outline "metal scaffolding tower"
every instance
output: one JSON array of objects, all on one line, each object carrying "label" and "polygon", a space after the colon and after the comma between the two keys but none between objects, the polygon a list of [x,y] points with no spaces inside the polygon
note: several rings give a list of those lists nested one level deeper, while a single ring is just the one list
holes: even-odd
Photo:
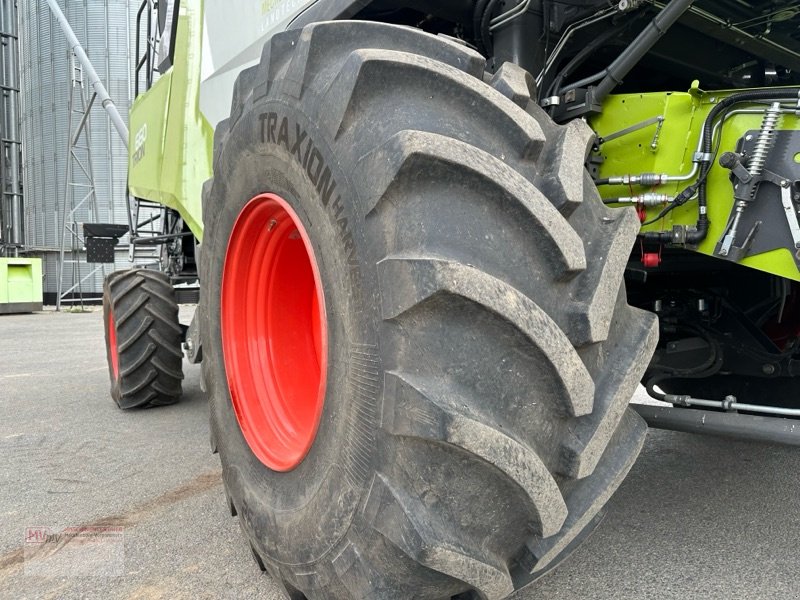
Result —
[{"label": "metal scaffolding tower", "polygon": [[[89,130],[90,111],[98,95],[95,91],[87,101],[87,93],[84,83],[84,70],[82,64],[76,59],[75,52],[70,52],[71,74],[68,116],[68,149],[65,180],[66,184],[61,216],[62,230],[59,257],[59,270],[56,309],[60,310],[62,303],[83,303],[82,284],[100,270],[106,276],[105,264],[101,263],[94,266],[80,259],[85,249],[84,235],[80,229],[81,223],[97,221],[99,216],[92,164],[91,141]],[[87,274],[82,274],[81,265],[86,265]],[[65,284],[70,284],[65,290]]]},{"label": "metal scaffolding tower", "polygon": [[17,0],[0,0],[0,255],[15,255],[24,242],[23,227],[23,209],[21,161],[21,141],[19,135],[19,69],[20,59],[19,54],[17,16]]}]

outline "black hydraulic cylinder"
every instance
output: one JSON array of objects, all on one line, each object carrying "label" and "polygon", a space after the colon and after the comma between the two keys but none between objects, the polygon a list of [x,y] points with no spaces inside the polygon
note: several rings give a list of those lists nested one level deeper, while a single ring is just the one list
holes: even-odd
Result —
[{"label": "black hydraulic cylinder", "polygon": [[594,89],[593,101],[598,104],[604,100],[632,69],[667,31],[689,8],[695,0],[671,0],[645,28],[625,50],[606,70],[607,74]]},{"label": "black hydraulic cylinder", "polygon": [[645,420],[650,427],[692,433],[700,433],[752,441],[779,443],[789,445],[800,445],[800,420],[775,417],[766,417],[695,409],[664,407],[636,404],[629,405]]}]

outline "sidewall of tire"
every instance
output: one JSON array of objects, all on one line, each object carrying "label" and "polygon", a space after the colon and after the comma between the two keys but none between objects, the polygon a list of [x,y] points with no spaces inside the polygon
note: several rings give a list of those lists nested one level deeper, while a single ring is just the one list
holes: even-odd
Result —
[{"label": "sidewall of tire", "polygon": [[[370,419],[381,392],[376,389],[371,400],[354,395],[349,366],[353,352],[377,354],[377,300],[367,293],[377,289],[376,274],[364,254],[363,216],[357,213],[354,190],[320,133],[299,109],[280,102],[257,102],[231,129],[215,168],[216,177],[204,203],[205,236],[201,258],[203,282],[202,333],[208,352],[202,366],[211,397],[213,435],[223,463],[226,488],[249,531],[269,533],[250,541],[266,556],[276,562],[296,565],[313,563],[337,545],[346,534],[372,473],[363,460],[373,453],[375,419]],[[317,435],[307,457],[293,470],[281,473],[268,469],[251,451],[241,433],[231,403],[223,359],[220,323],[220,295],[227,242],[238,214],[251,198],[267,192],[279,195],[289,203],[299,217],[311,241],[323,285],[328,329],[327,385],[323,411]],[[296,126],[307,132],[326,167],[330,168],[337,187],[326,206],[301,158],[263,136],[262,116],[272,113],[287,119],[293,141]],[[266,522],[280,512],[280,521]],[[364,405],[372,404],[372,410],[364,412]]]}]

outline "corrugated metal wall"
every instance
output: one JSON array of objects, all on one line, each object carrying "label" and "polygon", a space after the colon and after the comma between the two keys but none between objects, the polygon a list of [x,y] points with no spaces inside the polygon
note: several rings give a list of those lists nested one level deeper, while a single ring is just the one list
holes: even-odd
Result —
[{"label": "corrugated metal wall", "polygon": [[[65,199],[69,117],[68,106],[71,77],[71,61],[66,39],[45,2],[30,1],[19,4],[21,55],[22,126],[26,245],[45,257],[45,292],[54,293],[58,285],[57,253],[62,235],[61,212]],[[120,112],[126,118],[133,96],[133,81],[135,18],[139,3],[131,0],[59,0],[60,5]],[[77,222],[127,223],[126,207],[127,151],[101,106],[95,105],[91,112],[89,126],[92,166],[99,214],[90,214],[88,202],[76,216]],[[100,272],[83,285],[83,293],[102,291],[102,276]],[[127,268],[127,250],[120,250],[115,268]],[[65,265],[65,282],[72,280],[71,265]],[[93,267],[82,264],[81,276],[87,274]],[[85,193],[76,187],[76,203]]]}]

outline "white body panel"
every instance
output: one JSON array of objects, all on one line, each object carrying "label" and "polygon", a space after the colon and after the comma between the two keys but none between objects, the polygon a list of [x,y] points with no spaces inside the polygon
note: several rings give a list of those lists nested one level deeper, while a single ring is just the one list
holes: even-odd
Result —
[{"label": "white body panel", "polygon": [[204,5],[203,51],[202,62],[202,80],[200,94],[200,108],[213,127],[229,115],[233,87],[236,77],[240,71],[258,62],[265,42],[273,35],[286,29],[287,25],[299,14],[317,1],[314,0],[205,0]]}]

